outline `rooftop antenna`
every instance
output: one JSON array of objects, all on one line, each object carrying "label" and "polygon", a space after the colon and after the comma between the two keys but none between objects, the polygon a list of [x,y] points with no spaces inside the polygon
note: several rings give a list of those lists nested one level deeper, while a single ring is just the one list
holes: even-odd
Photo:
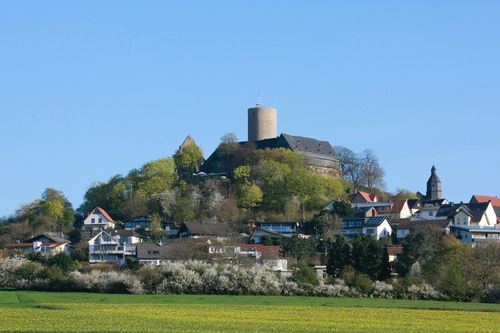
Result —
[{"label": "rooftop antenna", "polygon": [[260,106],[261,102],[261,94],[259,90],[258,94],[257,98],[258,96],[258,101],[257,105]]}]

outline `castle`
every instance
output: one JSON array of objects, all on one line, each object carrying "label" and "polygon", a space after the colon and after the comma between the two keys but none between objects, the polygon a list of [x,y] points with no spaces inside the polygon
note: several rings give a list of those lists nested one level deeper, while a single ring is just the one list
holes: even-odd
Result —
[{"label": "castle", "polygon": [[[334,149],[328,141],[323,141],[311,138],[286,134],[277,135],[277,109],[267,107],[257,104],[256,106],[248,109],[248,140],[237,143],[241,146],[248,146],[250,145],[256,149],[274,149],[281,148],[288,149],[302,156],[305,162],[314,173],[327,177],[339,179],[342,177],[339,164],[339,158]],[[231,170],[215,151],[205,162],[202,167],[203,173],[222,174],[230,174]]]}]

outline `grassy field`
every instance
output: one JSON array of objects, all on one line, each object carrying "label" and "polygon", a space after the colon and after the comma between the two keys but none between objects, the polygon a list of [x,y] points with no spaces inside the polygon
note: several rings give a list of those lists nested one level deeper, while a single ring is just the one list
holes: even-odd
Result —
[{"label": "grassy field", "polygon": [[499,332],[500,322],[500,305],[467,303],[341,298],[233,296],[169,296],[147,295],[116,295],[81,293],[55,293],[12,291],[0,291],[0,332],[484,332]]}]

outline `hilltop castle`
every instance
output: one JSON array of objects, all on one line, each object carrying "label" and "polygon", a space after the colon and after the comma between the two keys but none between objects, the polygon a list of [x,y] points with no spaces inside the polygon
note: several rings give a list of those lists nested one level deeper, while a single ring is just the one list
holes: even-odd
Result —
[{"label": "hilltop castle", "polygon": [[[277,135],[277,109],[267,107],[257,104],[256,106],[248,109],[248,140],[237,143],[241,146],[251,146],[256,149],[274,149],[281,148],[288,149],[300,155],[304,158],[305,162],[314,173],[333,178],[341,178],[341,173],[339,163],[339,158],[333,148],[328,141],[321,141],[316,139],[286,134]],[[202,167],[202,171],[206,173],[224,174],[228,174],[233,170],[228,170],[227,163],[220,158],[216,151],[206,160]]]}]

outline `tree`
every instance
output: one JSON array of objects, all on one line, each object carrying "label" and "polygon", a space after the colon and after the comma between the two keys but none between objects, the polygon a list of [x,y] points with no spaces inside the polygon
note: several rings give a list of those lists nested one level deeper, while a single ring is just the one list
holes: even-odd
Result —
[{"label": "tree", "polygon": [[336,238],[334,242],[331,245],[329,253],[327,269],[328,274],[333,276],[338,277],[344,268],[352,264],[351,249],[350,245],[345,238],[340,236]]},{"label": "tree", "polygon": [[383,268],[383,259],[385,248],[381,241],[377,241],[372,235],[362,235],[360,236],[356,236],[352,241],[352,266],[359,272],[366,274],[373,279],[377,279],[382,275],[381,272]]},{"label": "tree", "polygon": [[350,217],[354,216],[355,212],[355,211],[351,204],[347,202],[338,200],[340,201],[335,201],[330,204],[332,205],[331,214],[332,214],[336,215],[341,218]]},{"label": "tree", "polygon": [[308,170],[303,168],[290,173],[285,180],[289,194],[296,196],[300,198],[302,203],[302,219],[305,223],[305,204],[306,200],[312,196],[320,187],[320,178],[316,177]]},{"label": "tree", "polygon": [[388,280],[391,276],[392,268],[389,259],[388,251],[386,246],[383,253],[382,261],[378,278],[378,280],[383,281]]},{"label": "tree", "polygon": [[194,206],[192,200],[186,198],[182,198],[177,201],[175,210],[174,210],[172,218],[173,218],[174,222],[178,223],[179,224],[185,222],[192,222],[195,218],[195,211]]},{"label": "tree", "polygon": [[68,255],[64,253],[60,253],[51,258],[51,263],[62,270],[64,272],[68,272],[73,266],[73,259]]},{"label": "tree", "polygon": [[175,170],[175,164],[173,158],[164,158],[146,163],[140,170],[136,171],[132,170],[127,177],[131,181],[134,192],[137,196],[144,198],[148,198],[155,194],[160,193],[166,190],[171,189],[174,182],[177,178]]},{"label": "tree", "polygon": [[362,152],[360,156],[361,170],[361,183],[370,190],[375,187],[384,188],[385,186],[383,177],[385,173],[378,161],[377,157],[372,150],[367,149]]},{"label": "tree", "polygon": [[306,286],[316,286],[320,283],[319,282],[318,276],[316,272],[313,268],[308,266],[306,262],[302,261],[299,261],[296,267],[295,280],[299,286],[303,287]]},{"label": "tree", "polygon": [[235,133],[231,132],[227,133],[221,137],[221,143],[224,144],[233,144],[238,142],[238,139]]},{"label": "tree", "polygon": [[216,217],[219,222],[228,223],[232,223],[236,222],[239,218],[239,214],[240,214],[239,210],[237,206],[237,202],[234,197],[230,197],[225,199],[215,206],[214,213]]},{"label": "tree", "polygon": [[154,239],[160,239],[163,235],[163,230],[161,221],[161,217],[157,214],[153,214],[151,215],[151,219],[150,232]]},{"label": "tree", "polygon": [[425,263],[434,255],[435,249],[433,240],[431,234],[425,231],[420,231],[409,234],[403,241],[403,254],[399,258],[396,264],[396,271],[400,277],[404,277],[409,273],[412,266],[417,261],[421,264]]},{"label": "tree", "polygon": [[254,184],[243,184],[237,187],[237,196],[238,206],[251,211],[262,202],[263,195],[262,191],[258,185]]},{"label": "tree", "polygon": [[294,221],[298,220],[299,216],[300,208],[300,201],[298,197],[292,196],[286,202],[284,208],[284,212],[286,217],[288,221]]},{"label": "tree", "polygon": [[416,193],[405,189],[397,189],[395,194],[393,195],[392,199],[395,200],[414,199],[418,199],[418,197]]},{"label": "tree", "polygon": [[180,178],[184,178],[190,180],[193,173],[198,172],[201,165],[203,161],[203,154],[202,150],[198,147],[194,141],[189,141],[178,149],[174,156],[175,165]]},{"label": "tree", "polygon": [[360,160],[356,153],[349,149],[345,147],[341,146],[336,146],[335,150],[339,158],[339,162],[342,174],[345,179],[353,183],[353,185],[357,188],[360,183],[362,175],[362,171],[361,164]]},{"label": "tree", "polygon": [[468,276],[478,283],[482,290],[486,290],[486,288],[494,286],[500,286],[500,244],[491,242],[467,250],[464,257],[465,261],[465,265],[464,265],[467,276]]},{"label": "tree", "polygon": [[282,248],[285,256],[292,256],[298,260],[305,259],[311,256],[315,253],[314,240],[307,238],[301,238],[296,235],[292,235],[294,236],[288,238],[284,237],[282,240]]}]

